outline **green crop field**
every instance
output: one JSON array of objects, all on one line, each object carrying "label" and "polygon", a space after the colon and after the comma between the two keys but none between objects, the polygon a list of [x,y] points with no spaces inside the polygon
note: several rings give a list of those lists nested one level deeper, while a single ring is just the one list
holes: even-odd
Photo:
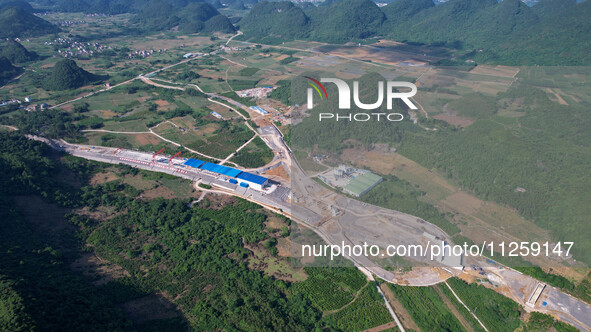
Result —
[{"label": "green crop field", "polygon": [[500,331],[513,331],[521,325],[520,316],[520,306],[516,302],[481,285],[473,284],[469,284],[457,278],[450,278],[448,283],[459,297],[477,316],[489,330]]},{"label": "green crop field", "polygon": [[378,292],[374,283],[370,282],[361,290],[357,298],[351,304],[335,313],[328,315],[323,318],[328,325],[343,331],[359,331],[382,325],[391,322],[393,319],[386,307],[381,296]]},{"label": "green crop field", "polygon": [[304,294],[315,306],[324,311],[336,310],[350,303],[355,297],[357,293],[367,282],[365,276],[355,268],[304,268],[309,277],[306,281],[294,284],[294,288],[300,293]]},{"label": "green crop field", "polygon": [[422,329],[426,331],[433,331],[437,330],[448,331],[465,331],[465,329],[458,320],[451,312],[433,288],[427,287],[422,287],[400,286],[392,284],[387,285],[392,291],[397,300],[400,301],[411,316],[414,322]]}]

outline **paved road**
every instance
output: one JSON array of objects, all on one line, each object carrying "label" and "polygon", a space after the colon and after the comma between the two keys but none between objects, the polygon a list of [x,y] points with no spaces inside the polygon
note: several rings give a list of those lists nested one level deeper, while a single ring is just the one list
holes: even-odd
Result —
[{"label": "paved road", "polygon": [[[168,165],[165,157],[162,162],[153,162],[151,153],[111,148],[69,144],[63,141],[56,141],[30,136],[29,138],[43,141],[56,149],[87,159],[115,164],[124,164],[143,169],[171,174],[183,178],[214,185],[214,192],[238,196],[256,203],[275,212],[288,216],[301,225],[315,231],[326,243],[333,244],[347,243],[352,245],[364,240],[374,243],[397,243],[415,243],[422,240],[426,231],[441,238],[447,238],[446,234],[438,228],[413,216],[359,202],[331,192],[305,177],[300,181],[291,181],[292,189],[279,185],[274,185],[273,190],[263,192],[239,187],[230,183],[225,179],[182,165],[182,159],[173,160],[173,165]],[[527,309],[552,314],[582,330],[591,330],[591,306],[552,287],[547,287],[535,307]],[[499,275],[510,289],[512,294],[505,294],[523,305],[537,280],[509,269],[500,268],[495,271],[491,268],[484,268],[487,272]],[[365,257],[348,257],[363,271],[368,275],[375,275],[389,282],[397,283],[396,276]],[[429,285],[443,281],[427,282],[429,275],[415,279],[410,285]],[[292,204],[287,197],[296,195],[306,193],[309,198]],[[326,212],[332,206],[344,213],[326,219]],[[295,178],[304,176],[299,167],[291,167]],[[547,302],[546,306],[541,305],[542,301]],[[287,145],[282,147],[288,151]]]}]

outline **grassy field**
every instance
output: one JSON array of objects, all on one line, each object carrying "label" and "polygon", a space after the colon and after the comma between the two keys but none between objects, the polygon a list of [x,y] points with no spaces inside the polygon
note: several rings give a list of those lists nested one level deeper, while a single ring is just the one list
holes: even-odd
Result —
[{"label": "grassy field", "polygon": [[231,158],[231,161],[236,163],[241,166],[247,168],[251,168],[260,167],[265,165],[272,161],[274,155],[272,150],[266,145],[260,137],[257,137],[244,148]]}]

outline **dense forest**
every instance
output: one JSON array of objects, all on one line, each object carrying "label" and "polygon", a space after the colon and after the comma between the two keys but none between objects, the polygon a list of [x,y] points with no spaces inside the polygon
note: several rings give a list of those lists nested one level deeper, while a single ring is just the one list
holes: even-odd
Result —
[{"label": "dense forest", "polygon": [[[79,329],[119,331],[136,329],[184,331],[190,326],[195,330],[306,331],[318,328],[332,330],[366,329],[389,322],[391,318],[373,284],[367,282],[364,275],[354,268],[335,269],[307,268],[311,280],[297,283],[272,278],[261,271],[248,268],[253,254],[246,246],[272,249],[276,243],[271,236],[275,231],[266,228],[265,223],[269,215],[253,203],[235,199],[221,206],[206,199],[191,209],[185,200],[137,199],[141,191],[117,180],[91,186],[85,185],[90,177],[110,167],[69,156],[61,156],[42,143],[28,140],[17,134],[0,134],[1,189],[0,256],[0,330],[56,329],[69,330]],[[127,303],[151,297],[154,293],[164,294],[183,315],[163,319],[131,321],[121,309]],[[110,265],[115,264],[128,271],[127,275],[93,286],[90,279],[72,271],[70,264],[86,252],[94,253]],[[90,211],[111,211],[109,218],[98,220],[77,212],[80,208]],[[332,309],[344,308],[323,318],[322,311],[328,303],[334,303]],[[122,166],[121,174],[138,175],[138,170]],[[32,217],[42,207],[46,212],[43,218]],[[43,205],[26,212],[27,204]],[[323,287],[328,287],[343,292],[325,292]],[[361,294],[351,304],[356,292]],[[148,177],[159,177],[144,171]]]}]

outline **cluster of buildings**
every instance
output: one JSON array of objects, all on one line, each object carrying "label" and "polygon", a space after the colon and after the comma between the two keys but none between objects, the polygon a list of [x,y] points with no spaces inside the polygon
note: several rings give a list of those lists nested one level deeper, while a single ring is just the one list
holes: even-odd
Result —
[{"label": "cluster of buildings", "polygon": [[190,167],[198,169],[206,173],[222,179],[232,184],[236,184],[245,188],[250,188],[261,191],[269,184],[269,180],[266,178],[258,175],[243,171],[230,167],[225,166],[202,161],[197,159],[187,159],[183,164]]},{"label": "cluster of buildings", "polygon": [[128,58],[130,59],[138,57],[142,57],[143,58],[148,57],[152,55],[157,52],[158,53],[166,52],[167,50],[168,49],[161,50],[163,49],[160,49],[156,51],[152,49],[148,50],[144,49],[142,50],[137,50],[128,54]]},{"label": "cluster of buildings", "polygon": [[56,24],[62,27],[67,27],[78,24],[83,24],[87,22],[84,20],[70,21],[72,20],[64,20],[66,21],[57,22]]},{"label": "cluster of buildings", "polygon": [[222,51],[227,51],[225,52],[232,51],[240,51],[244,50],[240,47],[232,47],[224,45],[222,45],[221,48]]},{"label": "cluster of buildings", "polygon": [[236,91],[236,94],[241,97],[247,97],[262,98],[267,97],[267,96],[271,91],[277,87],[268,86],[266,87],[260,87],[249,89],[244,90]]},{"label": "cluster of buildings", "polygon": [[70,38],[61,38],[61,37],[49,42],[45,42],[45,45],[56,45],[61,48],[57,50],[58,54],[66,58],[73,58],[82,56],[85,57],[89,57],[108,49],[112,49],[112,47],[103,45],[97,42],[81,42],[75,41]]},{"label": "cluster of buildings", "polygon": [[45,103],[37,104],[30,104],[32,101],[31,97],[25,97],[24,100],[16,99],[16,98],[4,100],[0,100],[0,107],[17,104],[19,105],[19,109],[23,109],[23,108],[29,112],[33,111],[44,110],[49,108],[49,105]]},{"label": "cluster of buildings", "polygon": [[0,107],[9,105],[14,104],[22,104],[22,101],[18,99],[14,98],[12,99],[4,100],[0,100]]}]

